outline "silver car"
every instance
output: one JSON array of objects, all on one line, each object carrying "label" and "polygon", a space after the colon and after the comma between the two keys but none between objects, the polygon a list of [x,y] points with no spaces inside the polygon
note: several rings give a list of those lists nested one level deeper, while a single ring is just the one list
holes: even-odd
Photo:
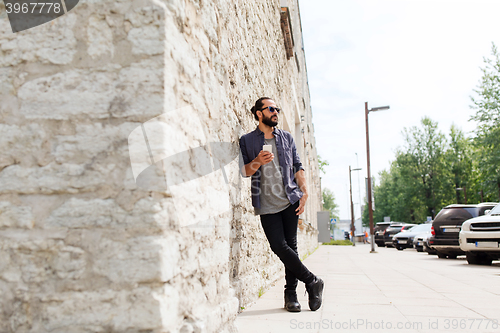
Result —
[{"label": "silver car", "polygon": [[417,251],[418,252],[424,252],[425,241],[426,241],[428,235],[430,235],[430,229],[428,232],[424,232],[419,234],[414,237],[413,242],[413,246]]}]

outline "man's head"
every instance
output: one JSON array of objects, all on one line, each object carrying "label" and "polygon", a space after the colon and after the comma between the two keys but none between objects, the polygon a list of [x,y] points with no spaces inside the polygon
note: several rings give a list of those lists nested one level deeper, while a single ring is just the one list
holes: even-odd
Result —
[{"label": "man's head", "polygon": [[273,100],[267,97],[262,97],[256,101],[255,105],[252,107],[251,111],[254,115],[255,119],[264,124],[271,127],[277,126],[278,122],[278,114],[279,110]]}]

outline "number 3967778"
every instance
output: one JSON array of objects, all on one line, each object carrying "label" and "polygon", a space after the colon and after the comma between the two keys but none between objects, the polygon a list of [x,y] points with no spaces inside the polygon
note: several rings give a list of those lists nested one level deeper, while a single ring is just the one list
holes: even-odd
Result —
[{"label": "number 3967778", "polygon": [[41,14],[45,14],[54,13],[59,14],[62,9],[60,3],[54,2],[32,2],[28,3],[6,3],[6,11],[8,14],[12,13]]}]

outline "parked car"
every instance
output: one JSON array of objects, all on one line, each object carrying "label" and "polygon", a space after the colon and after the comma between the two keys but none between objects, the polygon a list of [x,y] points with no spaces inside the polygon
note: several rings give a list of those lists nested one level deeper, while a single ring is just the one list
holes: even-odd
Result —
[{"label": "parked car", "polygon": [[[433,238],[432,234],[428,233],[430,234],[427,234],[422,237],[423,245],[423,251],[428,253],[428,255],[436,255],[437,253],[434,249],[430,247],[429,242],[431,238]],[[432,225],[431,228],[432,230]]]},{"label": "parked car", "polygon": [[491,265],[492,260],[500,259],[500,205],[497,205],[488,213],[482,216],[470,219],[463,223],[459,236],[459,242],[461,250],[465,252],[469,264]]},{"label": "parked car", "polygon": [[406,230],[403,229],[402,231],[394,235],[392,239],[393,245],[397,250],[402,250],[406,248],[413,248],[413,238],[417,235],[426,232],[430,233],[431,227],[432,226],[429,222],[424,224],[416,225]]},{"label": "parked car", "polygon": [[425,231],[414,236],[413,239],[413,246],[417,251],[418,252],[424,252],[424,239],[426,239],[426,236],[430,235],[430,230],[432,226],[432,223],[426,223],[427,226],[428,224],[428,231]]},{"label": "parked car", "polygon": [[455,204],[444,207],[436,216],[432,224],[431,235],[434,236],[429,239],[429,245],[436,251],[439,258],[448,258],[453,259],[465,253],[460,247],[459,242],[459,233],[463,222],[469,219],[483,215],[486,210],[490,210],[498,203],[493,203],[470,204]]},{"label": "parked car", "polygon": [[415,225],[416,224],[396,223],[395,224],[391,224],[384,232],[384,240],[385,246],[389,247],[393,247],[392,237],[396,234],[400,232],[408,229]]},{"label": "parked car", "polygon": [[384,241],[383,234],[386,228],[389,227],[390,224],[395,222],[377,222],[374,228],[374,235],[375,243],[380,247],[384,247],[385,245]]}]

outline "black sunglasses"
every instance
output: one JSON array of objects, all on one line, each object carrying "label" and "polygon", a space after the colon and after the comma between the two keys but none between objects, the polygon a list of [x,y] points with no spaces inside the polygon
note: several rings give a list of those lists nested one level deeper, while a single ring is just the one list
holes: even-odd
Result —
[{"label": "black sunglasses", "polygon": [[262,111],[267,108],[268,110],[269,108],[269,112],[272,113],[277,112],[275,113],[280,113],[281,109],[276,107],[271,106],[267,106],[269,107],[266,107],[262,109],[259,110]]}]

